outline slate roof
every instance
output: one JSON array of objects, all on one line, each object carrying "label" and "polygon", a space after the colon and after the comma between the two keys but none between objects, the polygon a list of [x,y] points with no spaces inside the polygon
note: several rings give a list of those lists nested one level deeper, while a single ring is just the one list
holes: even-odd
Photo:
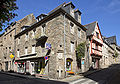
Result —
[{"label": "slate roof", "polygon": [[86,34],[87,32],[87,36],[93,35],[92,34],[95,29],[95,27],[97,23],[97,21],[96,21],[94,22],[93,22],[89,24],[84,25],[87,29]]},{"label": "slate roof", "polygon": [[66,3],[64,1],[64,3],[60,5],[48,13],[48,15],[54,12],[65,5]]},{"label": "slate roof", "polygon": [[109,43],[107,44],[117,44],[116,41],[116,36],[112,36],[104,39]]}]

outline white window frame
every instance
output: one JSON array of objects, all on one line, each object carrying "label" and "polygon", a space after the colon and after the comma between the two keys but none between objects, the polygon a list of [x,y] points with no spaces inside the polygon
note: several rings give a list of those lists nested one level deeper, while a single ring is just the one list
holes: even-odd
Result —
[{"label": "white window frame", "polygon": [[20,57],[20,52],[18,48],[17,53],[17,57]]},{"label": "white window frame", "polygon": [[35,45],[32,45],[32,54],[36,53],[35,52]]},{"label": "white window frame", "polygon": [[26,38],[25,36],[27,42],[28,38],[28,32],[25,34]]},{"label": "white window frame", "polygon": [[46,25],[44,25],[46,24],[42,25],[41,31],[41,35],[45,35]]},{"label": "white window frame", "polygon": [[36,32],[36,30],[33,30],[32,36],[34,37]]},{"label": "white window frame", "polygon": [[71,41],[70,43],[71,47],[71,49],[70,47],[72,54],[74,51],[74,42]]},{"label": "white window frame", "polygon": [[70,22],[70,31],[73,35],[74,33],[74,24]]},{"label": "white window frame", "polygon": [[80,39],[81,33],[81,31],[78,27],[78,36]]},{"label": "white window frame", "polygon": [[29,54],[28,53],[28,47],[25,47],[25,55]]},{"label": "white window frame", "polygon": [[18,44],[20,44],[20,37],[18,37]]}]

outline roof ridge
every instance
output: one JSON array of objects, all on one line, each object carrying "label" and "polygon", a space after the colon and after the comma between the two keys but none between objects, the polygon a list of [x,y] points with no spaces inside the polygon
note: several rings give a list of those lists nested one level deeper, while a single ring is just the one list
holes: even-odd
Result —
[{"label": "roof ridge", "polygon": [[89,25],[94,23],[98,23],[98,21],[96,21],[89,23],[84,25],[84,26]]}]

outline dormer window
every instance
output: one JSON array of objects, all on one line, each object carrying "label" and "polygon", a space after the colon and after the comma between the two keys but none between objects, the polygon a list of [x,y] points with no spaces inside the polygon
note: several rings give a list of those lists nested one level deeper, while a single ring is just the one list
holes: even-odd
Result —
[{"label": "dormer window", "polygon": [[74,18],[74,9],[71,9],[71,14]]},{"label": "dormer window", "polygon": [[30,26],[23,26],[22,28],[21,26],[21,31],[23,31]]}]

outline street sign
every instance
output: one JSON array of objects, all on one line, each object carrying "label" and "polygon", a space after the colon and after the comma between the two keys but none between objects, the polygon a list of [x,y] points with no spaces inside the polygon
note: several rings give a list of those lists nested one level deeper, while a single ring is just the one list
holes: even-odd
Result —
[{"label": "street sign", "polygon": [[47,49],[51,49],[51,44],[47,43],[46,44],[45,48]]},{"label": "street sign", "polygon": [[44,59],[47,60],[48,58],[48,56],[45,56]]},{"label": "street sign", "polygon": [[14,59],[14,55],[12,53],[9,57],[12,59],[13,57]]}]

